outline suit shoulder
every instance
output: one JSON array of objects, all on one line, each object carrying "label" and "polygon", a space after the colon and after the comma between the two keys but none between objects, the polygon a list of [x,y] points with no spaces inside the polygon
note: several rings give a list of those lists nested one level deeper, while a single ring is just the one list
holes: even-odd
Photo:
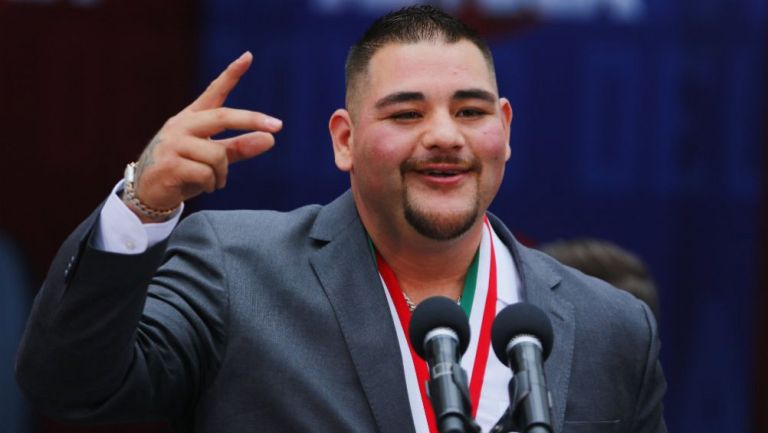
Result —
[{"label": "suit shoulder", "polygon": [[249,210],[201,211],[191,214],[180,223],[177,231],[198,230],[201,225],[208,226],[220,242],[227,244],[246,241],[252,244],[261,241],[269,243],[283,241],[287,238],[299,236],[305,238],[309,232],[322,206],[314,204],[305,206],[286,212],[270,210]]},{"label": "suit shoulder", "polygon": [[557,295],[567,300],[573,305],[580,322],[604,334],[606,329],[612,329],[626,337],[634,335],[638,338],[647,339],[649,335],[650,327],[655,328],[655,323],[648,307],[641,301],[626,291],[619,289],[600,279],[585,274],[578,270],[560,263],[548,255],[535,249],[529,252],[560,279],[558,286],[554,289]]}]

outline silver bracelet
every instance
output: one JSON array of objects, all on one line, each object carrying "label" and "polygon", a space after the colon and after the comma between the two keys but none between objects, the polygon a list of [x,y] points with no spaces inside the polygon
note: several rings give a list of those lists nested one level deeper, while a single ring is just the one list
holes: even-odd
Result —
[{"label": "silver bracelet", "polygon": [[141,202],[135,193],[135,179],[136,163],[131,161],[126,167],[124,174],[124,187],[123,200],[131,205],[143,215],[148,218],[159,221],[166,220],[176,213],[180,209],[180,205],[171,209],[161,210],[153,208]]}]

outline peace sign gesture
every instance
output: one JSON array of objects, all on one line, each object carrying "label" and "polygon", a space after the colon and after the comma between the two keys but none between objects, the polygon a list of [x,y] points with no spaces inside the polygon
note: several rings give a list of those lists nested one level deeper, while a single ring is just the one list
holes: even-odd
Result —
[{"label": "peace sign gesture", "polygon": [[[134,183],[135,195],[144,205],[159,210],[175,208],[183,201],[198,195],[203,191],[210,192],[225,187],[229,164],[259,155],[274,146],[274,134],[282,128],[282,122],[275,118],[253,111],[223,107],[226,98],[252,63],[253,57],[250,52],[246,52],[226,68],[193,103],[167,121],[143,151],[137,163]],[[209,137],[228,129],[250,131],[231,138],[214,140]],[[128,205],[143,222],[154,221],[129,203]]]}]

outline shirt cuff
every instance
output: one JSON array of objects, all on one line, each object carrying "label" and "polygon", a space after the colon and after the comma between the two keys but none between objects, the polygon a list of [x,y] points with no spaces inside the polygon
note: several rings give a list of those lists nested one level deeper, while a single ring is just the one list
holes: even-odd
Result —
[{"label": "shirt cuff", "polygon": [[184,208],[184,202],[180,208],[169,220],[158,223],[151,223],[143,224],[139,218],[127,206],[118,195],[123,188],[123,179],[116,184],[101,210],[99,221],[95,229],[92,240],[94,248],[108,252],[122,254],[141,254],[151,247],[169,237],[179,220]]}]

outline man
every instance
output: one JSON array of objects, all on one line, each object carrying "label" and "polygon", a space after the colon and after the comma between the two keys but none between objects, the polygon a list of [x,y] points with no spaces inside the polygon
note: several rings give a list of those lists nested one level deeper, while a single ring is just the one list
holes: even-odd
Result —
[{"label": "man", "polygon": [[[654,320],[646,306],[598,281],[584,276],[518,244],[500,221],[485,213],[502,180],[509,149],[510,102],[498,96],[491,55],[485,43],[458,21],[432,7],[413,7],[380,18],[351,50],[347,64],[347,108],[334,112],[329,123],[337,167],[350,173],[351,190],[326,206],[309,206],[290,212],[199,212],[173,228],[183,200],[225,186],[228,163],[260,154],[270,147],[281,122],[259,113],[222,107],[224,100],[253,60],[248,52],[230,65],[197,100],[163,126],[104,206],[84,222],[63,245],[40,292],[20,351],[17,370],[20,383],[39,405],[55,416],[94,421],[170,419],[179,430],[227,432],[241,431],[428,432],[433,421],[405,335],[410,306],[436,295],[457,299],[468,313],[474,334],[461,364],[467,369],[477,421],[487,432],[509,404],[506,387],[512,373],[490,354],[487,339],[479,338],[500,308],[522,300],[541,306],[553,322],[556,344],[546,365],[556,431],[665,431],[660,403],[666,385],[658,361],[658,342]],[[226,128],[251,131],[222,141],[208,138]]]}]

